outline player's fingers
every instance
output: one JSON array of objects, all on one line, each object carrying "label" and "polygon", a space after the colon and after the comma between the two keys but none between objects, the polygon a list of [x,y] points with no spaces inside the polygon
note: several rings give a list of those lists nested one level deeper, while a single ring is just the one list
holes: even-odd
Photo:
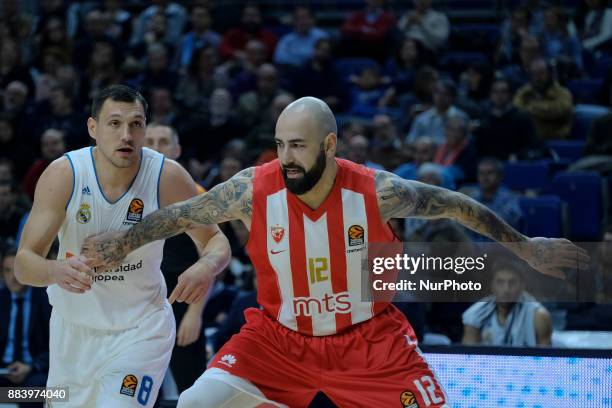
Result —
[{"label": "player's fingers", "polygon": [[91,289],[91,287],[93,283],[93,278],[89,275],[84,272],[77,270],[72,269],[74,270],[70,270],[68,274],[68,278],[74,281],[78,282],[84,286],[87,290]]},{"label": "player's fingers", "polygon": [[79,259],[76,259],[71,262],[71,266],[75,269],[79,271],[84,273],[93,279],[95,275],[95,274],[91,268],[86,264]]},{"label": "player's fingers", "polygon": [[67,283],[63,282],[58,284],[60,285],[59,286],[65,290],[66,290],[73,293],[81,294],[85,292],[84,290],[74,287]]},{"label": "player's fingers", "polygon": [[176,342],[178,346],[183,346],[184,344],[184,327],[182,326],[180,326],[176,338]]},{"label": "player's fingers", "polygon": [[171,294],[168,300],[170,304],[173,304],[178,299],[184,288],[182,283],[180,282],[179,282]]},{"label": "player's fingers", "polygon": [[91,285],[89,283],[83,282],[83,278],[80,280],[71,276],[67,278],[67,283],[72,286],[82,290],[87,291],[91,289]]},{"label": "player's fingers", "polygon": [[191,304],[196,303],[200,297],[201,291],[201,289],[194,289],[186,298],[186,303]]}]

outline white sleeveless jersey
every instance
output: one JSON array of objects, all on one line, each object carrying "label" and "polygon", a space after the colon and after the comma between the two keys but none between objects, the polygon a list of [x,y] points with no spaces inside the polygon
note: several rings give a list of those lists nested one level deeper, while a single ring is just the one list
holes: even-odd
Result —
[{"label": "white sleeveless jersey", "polygon": [[[49,300],[56,311],[67,321],[93,328],[107,330],[121,330],[137,326],[139,320],[166,305],[166,286],[160,270],[164,241],[154,241],[129,254],[120,267],[107,271],[96,271],[96,278],[90,291],[80,294],[69,292],[56,285],[48,287]],[[85,238],[91,235],[116,230],[126,230],[159,207],[159,184],[164,156],[147,148],[142,149],[140,168],[135,178],[125,194],[111,204],[104,195],[98,182],[93,155],[93,146],[67,153],[74,175],[73,191],[66,210],[66,216],[58,235],[60,243],[58,259],[63,259],[80,254],[80,249]]]}]

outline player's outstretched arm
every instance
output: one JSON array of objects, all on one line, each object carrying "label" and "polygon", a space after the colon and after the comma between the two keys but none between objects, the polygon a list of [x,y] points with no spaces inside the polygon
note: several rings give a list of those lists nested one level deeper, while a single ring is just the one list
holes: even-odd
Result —
[{"label": "player's outstretched arm", "polygon": [[48,286],[56,283],[65,290],[75,293],[83,293],[92,287],[94,273],[87,264],[88,260],[81,256],[77,256],[64,260],[49,260],[45,258],[66,216],[66,207],[72,193],[73,176],[68,159],[63,157],[50,164],[40,177],[36,188],[33,206],[22,234],[20,245],[15,262],[15,273],[18,280],[23,284],[34,286]]},{"label": "player's outstretched arm", "polygon": [[87,238],[83,245],[82,254],[93,259],[93,266],[110,267],[117,264],[130,252],[152,241],[165,239],[194,228],[200,225],[211,225],[233,220],[238,218],[250,226],[252,195],[252,180],[254,172],[254,168],[248,168],[238,173],[229,180],[216,186],[209,191],[185,201],[176,203],[151,213],[140,222],[125,232],[111,232]]},{"label": "player's outstretched arm", "polygon": [[[231,259],[231,252],[229,241],[216,224],[204,224],[186,231],[196,245],[200,258],[197,262],[180,275],[175,289],[169,297],[170,304],[174,301],[190,303],[186,316],[192,316],[197,317],[193,321],[201,322],[201,314],[204,304],[204,298],[215,278],[229,263]],[[166,159],[160,182],[160,204],[162,208],[191,198],[198,195],[195,183],[187,171],[175,161]],[[185,343],[185,337],[190,338],[194,336],[185,335],[186,331],[196,335],[199,330],[186,330],[188,326],[193,328],[197,325],[189,325],[184,318],[179,327],[177,338],[179,343]]]},{"label": "player's outstretched arm", "polygon": [[560,267],[586,267],[589,258],[585,251],[565,239],[529,238],[515,230],[492,211],[482,204],[461,193],[422,183],[403,179],[389,172],[377,171],[375,180],[378,203],[383,220],[412,217],[435,219],[436,218],[452,218],[465,226],[502,244],[543,274],[559,277],[565,276]]}]

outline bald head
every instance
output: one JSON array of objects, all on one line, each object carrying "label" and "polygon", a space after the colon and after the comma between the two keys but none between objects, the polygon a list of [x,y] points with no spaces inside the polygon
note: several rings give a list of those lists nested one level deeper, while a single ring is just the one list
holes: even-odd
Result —
[{"label": "bald head", "polygon": [[311,97],[303,97],[289,104],[282,112],[277,120],[275,136],[278,157],[282,168],[286,186],[289,191],[297,195],[305,194],[315,187],[323,175],[327,167],[327,162],[333,163],[336,152],[336,136],[337,128],[334,116],[329,107],[322,100]]},{"label": "bald head", "polygon": [[317,98],[311,97],[303,97],[288,105],[283,111],[279,117],[279,121],[283,120],[300,121],[308,121],[313,130],[314,130],[319,142],[323,141],[325,137],[331,133],[337,134],[337,126],[335,118],[329,106],[323,101]]}]

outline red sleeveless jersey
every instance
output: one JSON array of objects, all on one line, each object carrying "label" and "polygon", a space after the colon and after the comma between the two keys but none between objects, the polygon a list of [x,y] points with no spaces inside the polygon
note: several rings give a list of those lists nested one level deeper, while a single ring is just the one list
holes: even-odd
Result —
[{"label": "red sleeveless jersey", "polygon": [[346,160],[336,159],[338,170],[332,191],[318,209],[313,210],[286,189],[279,160],[256,167],[253,183],[252,222],[247,250],[257,272],[258,300],[266,312],[287,328],[307,335],[322,336],[338,333],[355,324],[369,319],[384,310],[388,303],[362,301],[362,258],[369,242],[381,243],[395,241],[391,228],[381,218],[376,196],[374,170]]}]

